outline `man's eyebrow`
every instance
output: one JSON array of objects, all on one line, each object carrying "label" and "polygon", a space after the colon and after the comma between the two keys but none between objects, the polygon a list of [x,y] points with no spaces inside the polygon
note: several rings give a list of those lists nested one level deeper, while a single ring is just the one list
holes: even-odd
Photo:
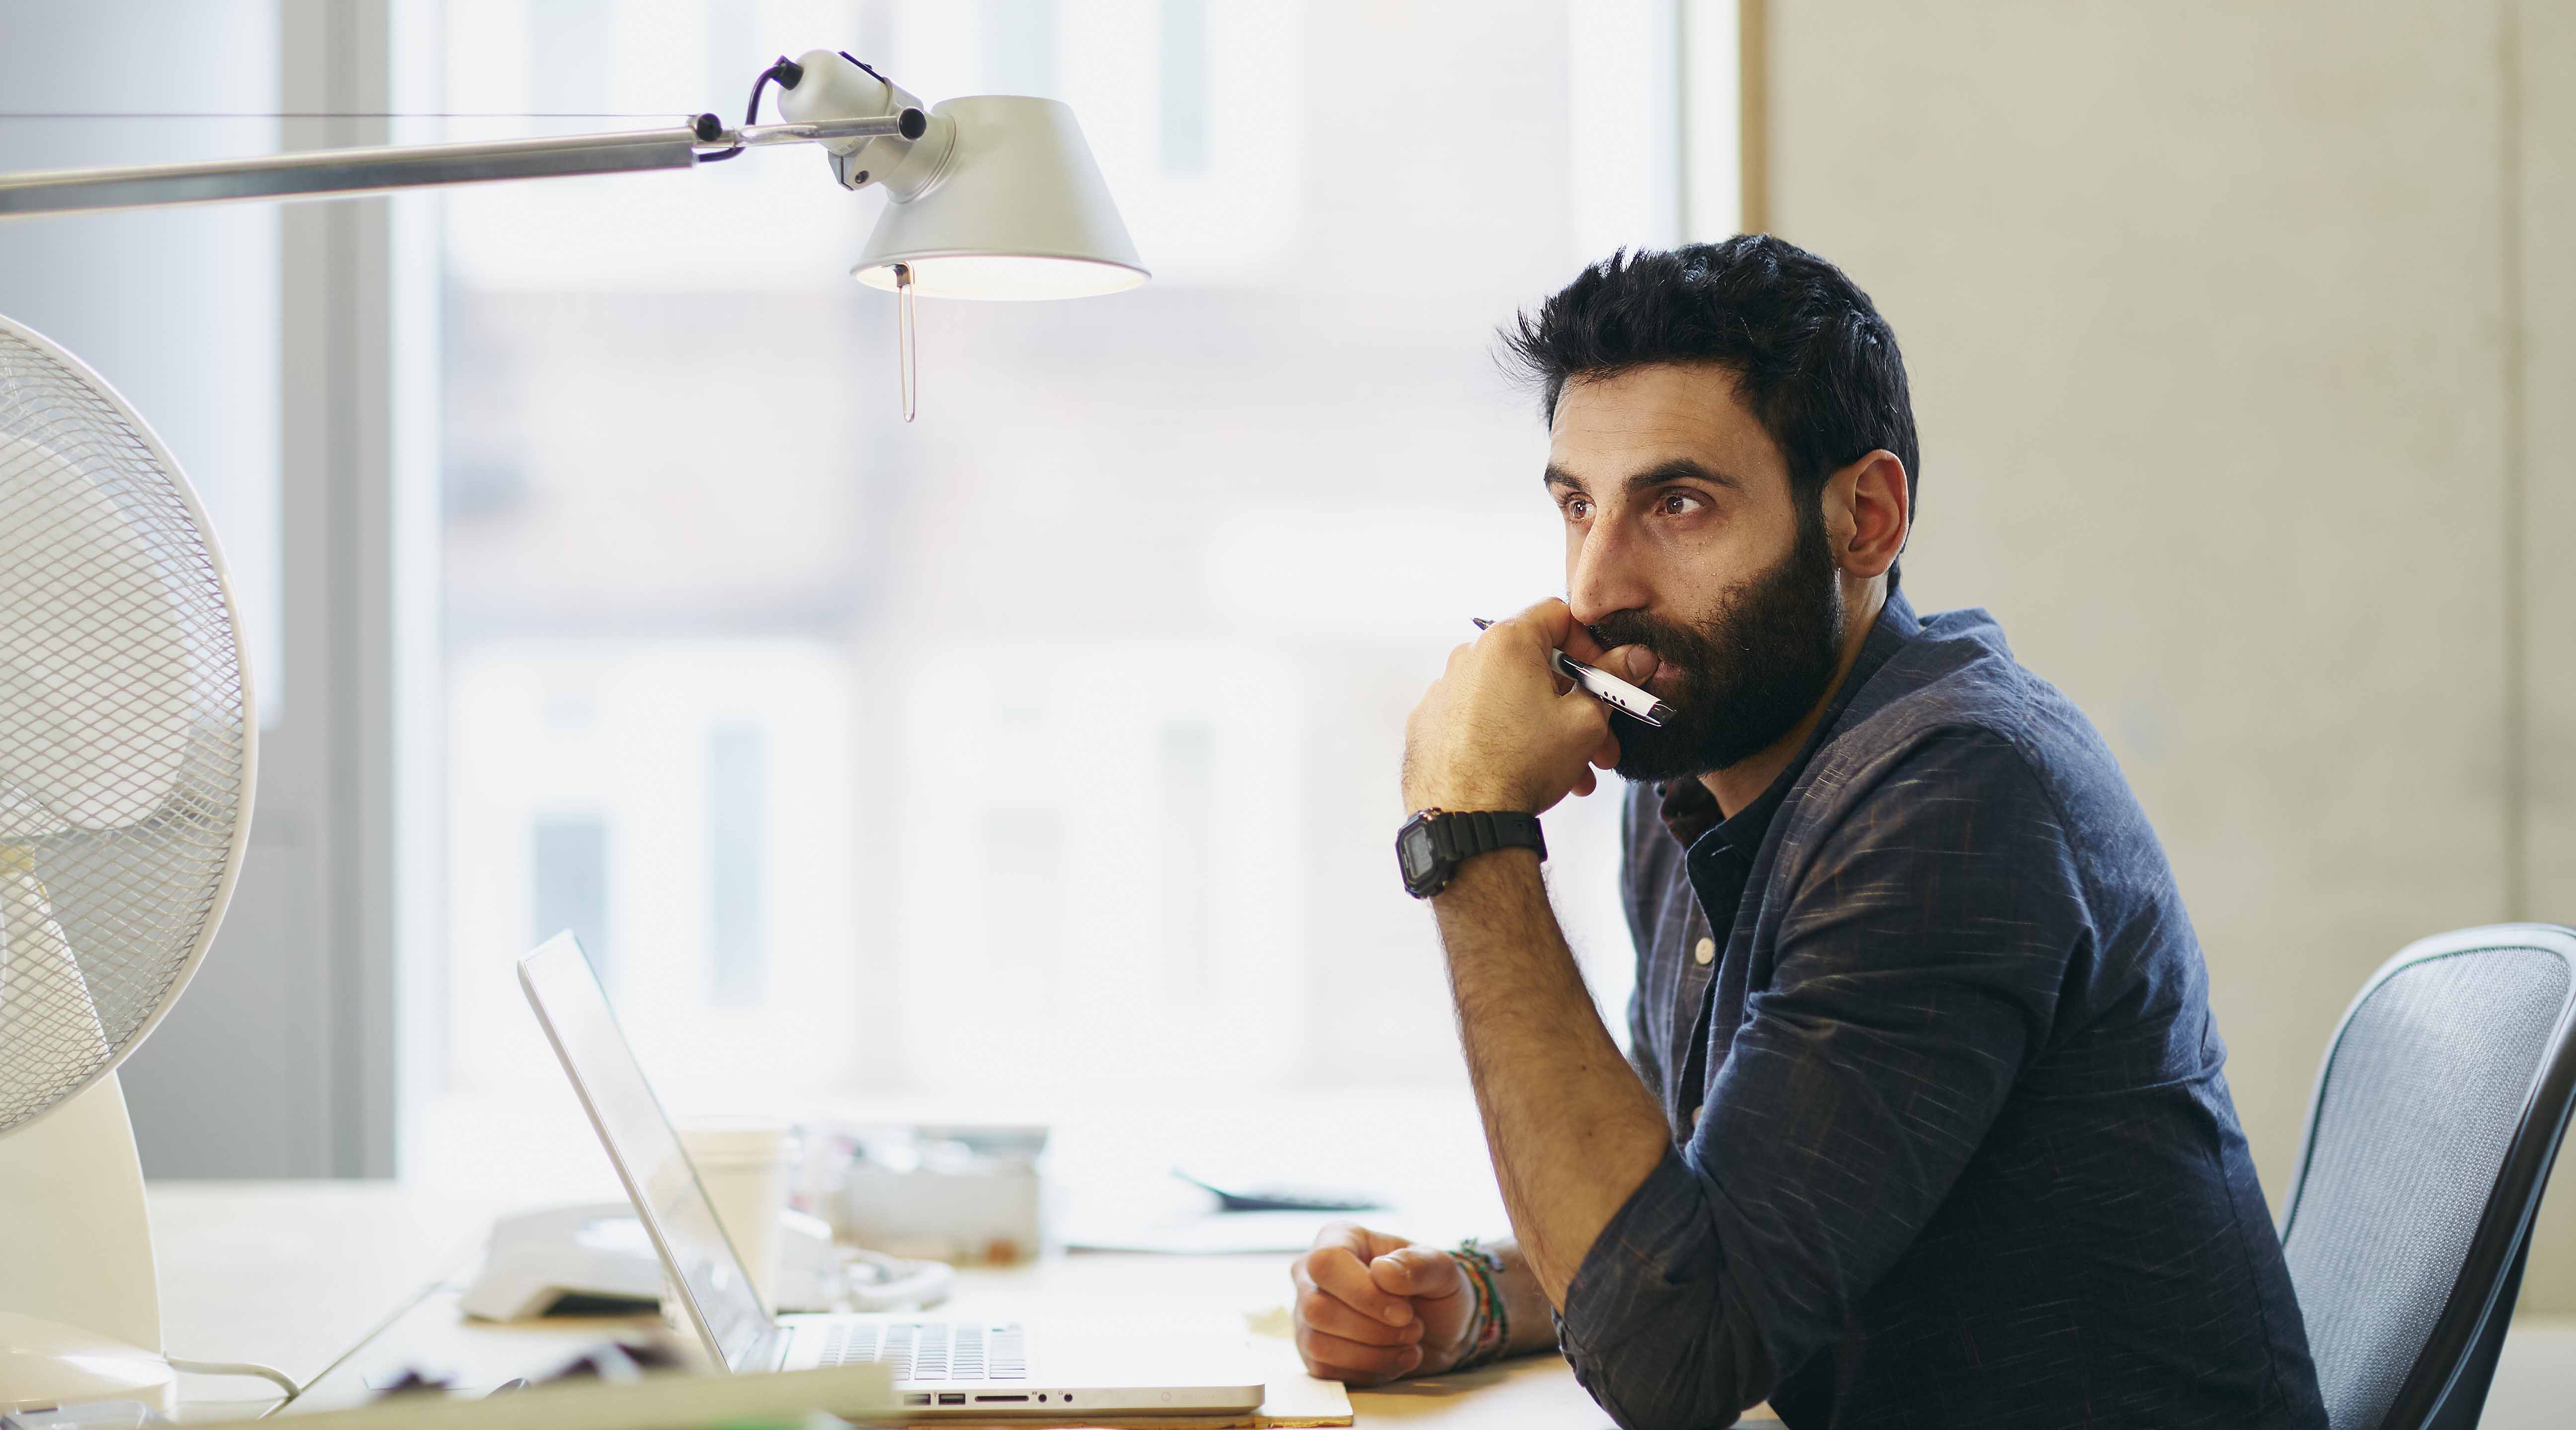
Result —
[{"label": "man's eyebrow", "polygon": [[[1626,492],[1633,496],[1677,480],[1695,480],[1739,491],[1746,489],[1742,480],[1690,458],[1675,458],[1631,475],[1622,484]],[[1573,474],[1552,463],[1545,468],[1543,483],[1552,488],[1561,487],[1586,496],[1591,495],[1588,486]]]},{"label": "man's eyebrow", "polygon": [[1690,458],[1676,458],[1633,474],[1626,479],[1624,486],[1627,493],[1633,496],[1678,480],[1696,480],[1738,491],[1744,490],[1745,484],[1737,478]]}]

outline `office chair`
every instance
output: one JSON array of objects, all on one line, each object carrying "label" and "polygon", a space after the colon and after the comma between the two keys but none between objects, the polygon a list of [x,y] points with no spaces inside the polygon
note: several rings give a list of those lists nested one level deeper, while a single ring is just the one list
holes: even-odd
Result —
[{"label": "office chair", "polygon": [[2427,937],[2400,951],[2367,982],[2328,1044],[2281,1233],[2332,1430],[2467,1430],[2477,1424],[2523,1274],[2531,1226],[2576,1098],[2576,930],[2546,925],[2497,925]]}]

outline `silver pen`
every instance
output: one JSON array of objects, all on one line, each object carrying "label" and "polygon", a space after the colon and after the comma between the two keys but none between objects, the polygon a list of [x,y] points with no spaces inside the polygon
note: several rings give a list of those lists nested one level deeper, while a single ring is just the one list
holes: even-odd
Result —
[{"label": "silver pen", "polygon": [[[1591,695],[1650,726],[1662,727],[1670,713],[1669,708],[1650,692],[1599,669],[1574,661],[1561,650],[1551,652],[1556,670]],[[1480,631],[1491,626],[1491,620],[1471,617]]]}]

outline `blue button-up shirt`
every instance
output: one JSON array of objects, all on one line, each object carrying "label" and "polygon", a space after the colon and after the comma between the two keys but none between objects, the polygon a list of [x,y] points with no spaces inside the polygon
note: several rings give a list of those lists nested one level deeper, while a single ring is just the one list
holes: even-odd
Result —
[{"label": "blue button-up shirt", "polygon": [[2013,659],[1994,620],[1977,610],[1918,620],[1902,596],[1892,596],[1809,745],[1759,800],[1725,820],[1697,781],[1628,791],[1624,896],[1638,955],[1631,1055],[1669,1114],[1674,1146],[1604,1230],[1569,1288],[1559,1340],[1587,1389],[1627,1427],[1723,1425],[1765,1396],[1790,1427],[2324,1427],[2300,1313],[2226,1083],[2198,946],[2159,844],[2112,757],[2079,710]]}]

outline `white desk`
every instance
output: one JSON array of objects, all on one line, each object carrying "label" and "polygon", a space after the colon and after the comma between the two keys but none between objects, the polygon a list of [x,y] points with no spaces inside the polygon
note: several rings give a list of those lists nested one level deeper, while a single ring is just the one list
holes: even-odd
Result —
[{"label": "white desk", "polygon": [[[437,1282],[468,1265],[497,1206],[430,1197],[385,1183],[156,1183],[149,1189],[169,1349],[187,1359],[264,1361],[309,1384]],[[1204,1306],[1225,1313],[1285,1298],[1285,1258],[1275,1256],[1196,1259],[1082,1255],[1005,1272],[973,1272],[961,1277],[958,1305],[1004,1295],[1033,1312],[1054,1305],[1112,1302]],[[1610,1425],[1558,1359],[1535,1357],[1438,1384],[1352,1394],[1358,1425],[1548,1426],[1555,1430],[1589,1430]],[[2509,1336],[2482,1424],[2489,1430],[2557,1430],[2576,1395],[2576,1319],[2524,1315]],[[253,1412],[276,1399],[261,1382],[184,1377],[181,1392],[196,1417]],[[473,1327],[480,1344],[504,1344],[515,1335],[539,1364],[580,1328],[547,1334]],[[399,1356],[404,1348],[385,1338],[370,1351]]]},{"label": "white desk", "polygon": [[[150,1196],[164,1296],[165,1340],[172,1353],[193,1360],[260,1360],[308,1384],[332,1370],[316,1394],[349,1395],[362,1362],[418,1360],[433,1366],[491,1357],[531,1370],[543,1369],[613,1325],[576,1323],[521,1328],[460,1325],[452,1318],[410,1319],[382,1337],[373,1335],[435,1285],[469,1265],[495,1207],[431,1198],[383,1183],[159,1183]],[[1078,1310],[1147,1312],[1198,1306],[1220,1317],[1288,1299],[1285,1256],[1190,1258],[1079,1254],[1008,1270],[963,1272],[952,1306],[966,1312],[1006,1298],[1016,1312],[1036,1317]],[[1352,1395],[1358,1423],[1588,1430],[1611,1425],[1556,1357],[1534,1357],[1443,1381]],[[198,1418],[247,1413],[275,1400],[259,1382],[185,1377],[186,1413]]]}]

